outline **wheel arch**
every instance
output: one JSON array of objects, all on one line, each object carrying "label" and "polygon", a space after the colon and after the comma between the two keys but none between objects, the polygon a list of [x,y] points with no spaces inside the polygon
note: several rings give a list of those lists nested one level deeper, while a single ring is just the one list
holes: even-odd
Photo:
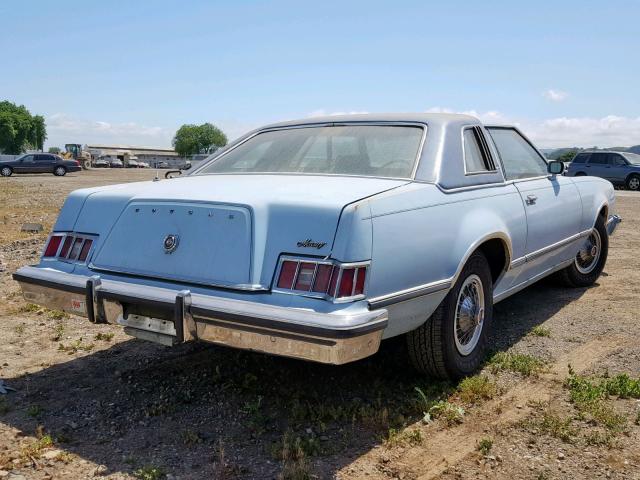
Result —
[{"label": "wheel arch", "polygon": [[502,277],[505,272],[509,270],[512,258],[512,245],[510,237],[505,232],[495,232],[486,235],[474,242],[467,250],[459,264],[454,276],[451,281],[451,285],[454,285],[468,260],[475,252],[479,251],[483,253],[487,259],[491,272],[494,287]]},{"label": "wheel arch", "polygon": [[624,181],[625,185],[626,186],[631,177],[635,176],[640,178],[640,172],[635,172],[635,171],[630,173],[626,176]]}]

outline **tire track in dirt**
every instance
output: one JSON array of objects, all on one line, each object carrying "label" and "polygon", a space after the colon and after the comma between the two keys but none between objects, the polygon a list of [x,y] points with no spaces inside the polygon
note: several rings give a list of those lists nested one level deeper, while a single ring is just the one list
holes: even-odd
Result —
[{"label": "tire track in dirt", "polygon": [[[441,474],[449,467],[457,464],[470,454],[476,451],[478,442],[484,435],[487,428],[498,429],[525,419],[531,412],[530,402],[548,401],[557,390],[558,382],[562,382],[569,374],[569,364],[575,373],[584,372],[596,362],[624,346],[625,339],[621,337],[606,337],[592,340],[564,354],[551,365],[548,371],[536,378],[524,380],[495,399],[489,401],[466,416],[464,423],[456,427],[451,427],[432,433],[421,445],[408,448],[394,461],[394,465],[398,470],[412,473],[411,478],[422,480],[429,480]],[[381,479],[386,477],[381,471]]]}]

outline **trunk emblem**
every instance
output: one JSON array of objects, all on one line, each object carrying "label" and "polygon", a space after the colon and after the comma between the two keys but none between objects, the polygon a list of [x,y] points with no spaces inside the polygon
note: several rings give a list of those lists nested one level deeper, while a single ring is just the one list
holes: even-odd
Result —
[{"label": "trunk emblem", "polygon": [[311,239],[305,239],[307,240],[297,242],[297,246],[300,248],[311,248],[322,249],[326,244],[326,242],[321,242],[315,241]]},{"label": "trunk emblem", "polygon": [[179,236],[174,234],[169,234],[164,238],[163,245],[165,252],[165,253],[170,254],[174,252],[177,248],[179,243]]}]

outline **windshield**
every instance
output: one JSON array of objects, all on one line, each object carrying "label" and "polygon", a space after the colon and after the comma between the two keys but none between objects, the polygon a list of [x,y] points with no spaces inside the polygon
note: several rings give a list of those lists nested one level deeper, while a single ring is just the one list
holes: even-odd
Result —
[{"label": "windshield", "polygon": [[640,155],[632,153],[626,153],[626,152],[623,154],[627,160],[631,163],[635,165],[640,165]]},{"label": "windshield", "polygon": [[351,125],[349,126],[326,126],[295,128],[268,131],[258,134],[224,154],[201,169],[195,174],[230,173],[292,173],[350,175],[399,178],[411,178],[423,135],[424,128],[409,126],[373,125]]}]

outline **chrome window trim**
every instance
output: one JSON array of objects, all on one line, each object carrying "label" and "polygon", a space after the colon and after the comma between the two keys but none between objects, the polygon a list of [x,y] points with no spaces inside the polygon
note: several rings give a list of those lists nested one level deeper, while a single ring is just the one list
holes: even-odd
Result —
[{"label": "chrome window trim", "polygon": [[[371,260],[355,262],[342,262],[332,259],[316,257],[309,257],[289,255],[281,255],[278,261],[278,263],[272,283],[271,292],[300,296],[310,298],[326,300],[336,304],[351,302],[364,299],[365,298],[369,280],[369,275],[365,276],[364,294],[353,295],[355,290],[357,275],[360,268],[369,268],[371,264]],[[334,298],[330,293],[314,292],[310,290],[295,290],[294,288],[300,266],[303,262],[316,263],[316,268],[314,272],[314,277],[310,286],[312,288],[316,273],[319,265],[329,265],[333,267],[338,267],[338,276],[333,294],[335,295],[338,290],[344,269],[349,268],[355,268],[354,277],[354,283],[352,288],[352,296],[346,297]],[[277,284],[284,261],[293,261],[297,262],[296,274],[294,276],[291,289],[279,288]],[[333,270],[329,280],[329,286],[333,277]]]},{"label": "chrome window trim", "polygon": [[473,171],[471,172],[467,171],[466,158],[466,151],[464,137],[466,130],[473,130],[476,142],[481,139],[482,132],[478,130],[478,125],[469,124],[461,127],[461,137],[462,155],[464,175],[468,176],[485,175],[489,174],[493,175],[498,173],[497,167],[488,148],[488,146],[483,143],[478,143],[478,147],[482,154],[486,157],[482,159],[495,166],[493,170],[486,169],[488,170]]},{"label": "chrome window trim", "polygon": [[[414,122],[392,121],[388,122],[376,121],[342,121],[340,122],[330,122],[308,123],[286,126],[266,128],[258,130],[250,134],[236,144],[220,153],[196,168],[190,175],[285,175],[327,176],[348,177],[371,178],[410,181],[414,180],[420,163],[427,135],[428,127],[427,123]],[[368,175],[360,175],[325,173],[281,172],[232,172],[198,173],[203,169],[210,164],[214,163],[227,154],[258,135],[269,132],[274,131],[308,128],[337,127],[335,126],[397,126],[416,127],[422,129],[422,135],[411,173],[410,177],[392,177]]]},{"label": "chrome window trim", "polygon": [[548,161],[537,148],[516,126],[502,125],[484,125],[485,130],[487,131],[497,153],[500,161],[500,165],[502,169],[503,176],[506,182],[507,183],[530,180],[545,178],[549,178],[552,176],[547,174],[533,177],[527,177],[519,179],[507,179],[506,172],[501,154],[491,134],[490,130],[493,129],[512,130],[522,137],[525,141],[543,161],[545,165],[548,165]]}]

